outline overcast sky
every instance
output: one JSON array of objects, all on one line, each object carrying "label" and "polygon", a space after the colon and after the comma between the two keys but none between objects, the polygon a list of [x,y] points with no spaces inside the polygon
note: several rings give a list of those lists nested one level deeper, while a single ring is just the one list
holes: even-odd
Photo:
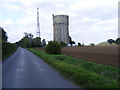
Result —
[{"label": "overcast sky", "polygon": [[92,43],[97,43],[101,42],[106,41],[111,38],[115,40],[118,36],[118,1],[120,0],[0,0],[0,27],[2,27],[7,33],[9,38],[8,39],[9,42],[14,42],[18,41],[24,36],[24,32],[32,33],[34,36],[35,38],[36,36],[36,30],[37,26],[36,13],[37,9],[35,8],[39,7],[40,15],[40,28],[41,38],[46,40],[47,41],[53,40],[53,23],[52,14],[59,15],[63,14],[65,15],[69,15],[69,33],[73,40],[77,43],[79,42],[87,44]]}]

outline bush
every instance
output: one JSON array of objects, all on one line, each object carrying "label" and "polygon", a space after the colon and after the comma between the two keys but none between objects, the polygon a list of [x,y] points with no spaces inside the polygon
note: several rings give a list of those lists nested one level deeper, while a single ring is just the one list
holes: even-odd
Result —
[{"label": "bush", "polygon": [[81,43],[78,43],[78,46],[81,46]]},{"label": "bush", "polygon": [[55,41],[52,41],[48,42],[48,44],[45,49],[45,51],[49,54],[61,54],[61,44],[59,42]]}]

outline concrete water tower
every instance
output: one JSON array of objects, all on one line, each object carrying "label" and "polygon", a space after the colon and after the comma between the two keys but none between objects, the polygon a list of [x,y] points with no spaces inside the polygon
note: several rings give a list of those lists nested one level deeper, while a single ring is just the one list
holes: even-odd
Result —
[{"label": "concrete water tower", "polygon": [[53,32],[54,36],[53,37],[54,41],[63,42],[67,44],[69,44],[69,27],[68,29],[69,23],[69,16],[65,15],[54,15],[53,13]]}]

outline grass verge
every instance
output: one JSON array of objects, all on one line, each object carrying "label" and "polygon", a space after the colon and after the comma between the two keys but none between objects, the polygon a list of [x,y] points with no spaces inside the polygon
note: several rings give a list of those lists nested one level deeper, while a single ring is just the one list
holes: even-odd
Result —
[{"label": "grass verge", "polygon": [[45,62],[49,64],[59,72],[65,77],[70,80],[77,85],[84,88],[119,88],[120,84],[120,82],[118,80],[119,75],[118,72],[120,69],[108,66],[101,65],[89,62],[82,60],[75,59],[70,57],[71,56],[61,55],[50,55],[45,53],[45,52],[32,49],[27,49],[29,50],[38,56],[42,58]]}]

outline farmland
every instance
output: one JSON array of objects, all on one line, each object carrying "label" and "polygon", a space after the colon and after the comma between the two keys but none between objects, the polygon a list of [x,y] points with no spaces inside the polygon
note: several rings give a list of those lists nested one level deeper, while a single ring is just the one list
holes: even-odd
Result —
[{"label": "farmland", "polygon": [[93,47],[88,46],[84,47],[66,47],[62,48],[62,54],[63,54],[69,55],[76,58],[81,59],[88,61],[94,62],[100,64],[109,65],[111,66],[118,67],[118,66],[120,63],[118,61],[118,46],[97,46]]},{"label": "farmland", "polygon": [[[62,54],[68,55],[73,57],[76,58],[88,61],[93,62],[100,64],[107,65],[111,66],[118,67],[120,64],[118,61],[118,46],[95,46],[93,47],[89,46],[85,46],[83,47],[63,47],[62,50]],[[42,48],[35,48],[38,50],[45,50]]]}]

